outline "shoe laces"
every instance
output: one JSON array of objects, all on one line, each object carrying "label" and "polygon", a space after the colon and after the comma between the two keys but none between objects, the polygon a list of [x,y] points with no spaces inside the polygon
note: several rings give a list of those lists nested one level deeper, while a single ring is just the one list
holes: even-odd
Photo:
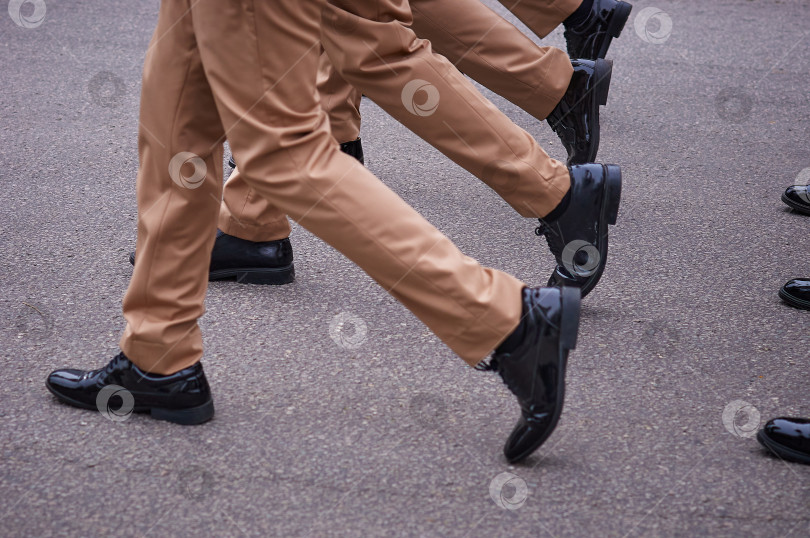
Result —
[{"label": "shoe laces", "polygon": [[499,367],[498,357],[494,356],[488,359],[485,359],[478,363],[474,368],[475,370],[480,371],[498,371]]},{"label": "shoe laces", "polygon": [[520,388],[518,382],[518,380],[506,375],[506,371],[501,366],[499,358],[502,357],[509,357],[508,352],[500,355],[494,355],[487,361],[482,361],[475,366],[475,369],[479,371],[494,371],[499,375],[502,381],[510,391],[517,396],[520,394]]},{"label": "shoe laces", "polygon": [[564,32],[564,38],[567,44],[574,42],[577,47],[581,51],[592,47],[596,38],[600,33],[598,29],[594,30],[591,23],[586,22],[580,28],[566,28]]},{"label": "shoe laces", "polygon": [[89,371],[84,373],[83,378],[86,378],[102,373],[109,375],[116,369],[122,360],[128,360],[123,352],[118,353],[108,364],[101,368],[95,370]]},{"label": "shoe laces", "polygon": [[534,232],[536,236],[543,236],[545,237],[550,250],[557,260],[562,257],[563,244],[562,240],[556,240],[560,237],[558,233],[554,232],[549,224],[538,218],[540,224],[535,228]]}]

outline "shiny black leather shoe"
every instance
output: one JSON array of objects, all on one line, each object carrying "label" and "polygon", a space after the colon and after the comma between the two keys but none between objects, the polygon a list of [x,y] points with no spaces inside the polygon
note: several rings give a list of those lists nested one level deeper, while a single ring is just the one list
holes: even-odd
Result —
[{"label": "shiny black leather shoe", "polygon": [[622,177],[620,167],[616,165],[586,164],[570,166],[571,180],[570,201],[564,213],[557,219],[551,222],[541,221],[534,233],[544,235],[558,265],[548,281],[549,286],[566,286],[579,287],[583,298],[594,288],[601,278],[608,257],[608,226],[616,223],[620,201]]},{"label": "shiny black leather shoe", "polygon": [[559,137],[568,154],[568,165],[594,162],[598,151],[600,134],[599,125],[599,106],[607,103],[612,71],[612,61],[600,59],[595,61],[585,60],[574,60],[572,63],[574,70],[568,89],[559,103],[547,118],[547,122]]},{"label": "shiny black leather shoe", "polygon": [[[340,144],[340,149],[346,154],[356,158],[361,164],[364,164],[364,156],[360,136],[355,140]],[[228,163],[231,168],[235,168],[236,164],[232,156],[231,156]]]},{"label": "shiny black leather shoe", "polygon": [[806,464],[810,464],[810,419],[800,418],[776,418],[768,422],[757,434],[758,441],[767,449],[782,459]]},{"label": "shiny black leather shoe", "polygon": [[64,369],[54,371],[47,377],[46,386],[61,402],[84,409],[96,409],[103,413],[109,413],[108,400],[98,402],[99,393],[107,386],[116,385],[125,389],[128,394],[126,398],[119,396],[122,401],[119,411],[124,413],[135,412],[149,413],[153,418],[185,425],[199,424],[211,419],[215,413],[210,388],[200,363],[166,376],[154,376],[140,370],[122,353],[118,353],[105,368],[91,371]]},{"label": "shiny black leather shoe", "polygon": [[354,157],[362,164],[364,164],[364,155],[360,136],[356,140],[340,144],[340,150],[350,156]]},{"label": "shiny black leather shoe", "polygon": [[544,443],[556,427],[563,407],[565,388],[565,375],[568,352],[575,348],[579,324],[580,297],[577,288],[523,288],[523,316],[519,330],[524,329],[524,337],[514,350],[508,353],[495,353],[488,364],[482,365],[478,369],[497,371],[510,391],[517,397],[521,412],[521,416],[504,446],[504,455],[511,464],[527,457]]},{"label": "shiny black leather shoe", "polygon": [[[293,252],[289,238],[274,241],[262,242],[255,242],[238,238],[217,230],[217,235],[212,253],[209,275],[210,281],[235,279],[239,283],[274,285],[281,285],[293,282],[295,277],[293,261]],[[129,257],[130,263],[135,265],[135,252],[131,252]]]},{"label": "shiny black leather shoe", "polygon": [[810,310],[810,278],[803,278],[789,280],[779,291],[779,296],[782,300],[791,305],[801,309]]},{"label": "shiny black leather shoe", "polygon": [[582,58],[594,60],[605,57],[613,38],[619,37],[629,17],[632,7],[630,3],[614,0],[593,0],[593,4],[587,20],[572,29],[566,26],[564,34],[570,58]]},{"label": "shiny black leather shoe", "polygon": [[781,197],[781,200],[791,208],[799,212],[810,215],[810,186],[806,185],[798,185],[788,187]]}]

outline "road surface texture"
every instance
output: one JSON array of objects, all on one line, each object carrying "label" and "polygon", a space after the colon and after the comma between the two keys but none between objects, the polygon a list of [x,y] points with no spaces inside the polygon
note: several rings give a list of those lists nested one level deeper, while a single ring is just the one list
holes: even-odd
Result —
[{"label": "road surface texture", "polygon": [[[39,22],[32,3],[23,4],[22,27],[3,8],[0,18],[0,534],[4,536],[588,536],[807,536],[810,531],[810,468],[769,457],[752,437],[760,423],[779,415],[810,416],[810,313],[781,304],[776,292],[787,279],[810,275],[810,218],[790,211],[778,199],[786,186],[810,180],[810,1],[636,1],[628,26],[609,52],[615,64],[609,103],[603,111],[600,161],[621,164],[625,180],[618,225],[611,229],[610,261],[599,287],[584,301],[578,349],[570,357],[565,411],[554,435],[528,462],[510,467],[500,452],[519,410],[498,376],[468,369],[416,319],[345,258],[297,225],[293,230],[297,281],[282,287],[213,283],[206,301],[204,364],[215,394],[216,418],[202,427],[181,427],[134,414],[121,422],[58,404],[43,385],[49,371],[61,367],[99,368],[114,355],[124,326],[120,304],[132,269],[126,259],[136,240],[137,121],[141,65],[156,19],[158,1],[45,0],[46,16]],[[542,238],[490,190],[368,102],[364,101],[363,141],[369,168],[469,254],[490,266],[511,272],[531,285],[544,285],[554,263]],[[551,129],[501,98],[482,90],[557,159],[565,155]],[[543,41],[564,48],[561,29]],[[499,3],[486,2],[512,20]]]}]

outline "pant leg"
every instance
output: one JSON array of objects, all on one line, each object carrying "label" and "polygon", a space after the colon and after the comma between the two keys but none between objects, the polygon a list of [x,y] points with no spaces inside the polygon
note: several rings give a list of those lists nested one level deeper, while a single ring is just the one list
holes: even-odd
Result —
[{"label": "pant leg", "polygon": [[[317,0],[281,0],[272,3],[253,0],[186,0],[206,78],[212,89],[218,113],[246,183],[302,225],[346,255],[429,326],[453,350],[472,365],[482,359],[517,326],[521,313],[521,282],[504,273],[483,267],[468,257],[353,158],[342,153],[330,133],[328,119],[321,108],[315,84],[319,51],[319,17],[323,4]],[[177,278],[201,271],[181,262]],[[178,249],[189,237],[179,237],[166,249]],[[179,215],[189,208],[169,206]],[[187,114],[200,114],[197,107]]]},{"label": "pant leg", "polygon": [[222,128],[203,70],[190,19],[187,15],[188,1],[162,1],[157,27],[146,57],[143,74],[139,131],[139,169],[137,179],[138,225],[137,249],[138,257],[123,303],[123,313],[127,323],[120,345],[125,354],[142,369],[163,374],[174,372],[198,361],[202,354],[202,340],[197,320],[204,312],[203,302],[207,286],[207,271],[214,239],[221,192],[222,162]]},{"label": "pant leg", "polygon": [[273,241],[289,237],[291,230],[286,214],[275,206],[271,201],[259,195],[245,180],[239,166],[233,172],[225,184],[219,215],[218,226],[225,233],[245,240],[257,242]]},{"label": "pant leg", "polygon": [[[552,47],[539,47],[520,31],[477,0],[411,0],[410,4],[413,11],[413,29],[418,36],[430,40],[436,52],[445,56],[467,75],[542,120],[552,111],[568,87],[573,70],[568,57],[563,51]],[[237,169],[226,184],[219,226],[226,233],[251,241],[270,241],[289,236],[289,224],[281,212],[246,186]],[[318,82],[323,107],[328,113],[333,134],[339,142],[354,140],[359,134],[361,92],[347,82],[332,65],[327,55],[323,54],[320,59]],[[511,190],[517,181],[507,155],[502,159],[494,159],[478,168],[485,179],[505,190]],[[550,2],[545,2],[547,8],[538,20],[558,20],[562,2],[554,9]],[[432,143],[429,135],[419,134]],[[337,23],[333,28],[344,29]],[[532,0],[536,8],[538,0]]]},{"label": "pant leg", "polygon": [[[219,218],[219,228],[226,233],[246,240],[259,242],[276,240],[288,237],[290,233],[290,227],[286,215],[267,200],[259,195],[246,184],[238,167],[225,184],[222,205]],[[321,53],[318,72],[317,83],[322,108],[327,112],[333,137],[340,143],[356,140],[359,136],[361,119],[359,110],[362,94],[342,78],[331,65],[331,61],[325,53]]]},{"label": "pant leg", "polygon": [[498,0],[540,38],[544,38],[559,25],[581,5],[582,0]]},{"label": "pant leg", "polygon": [[465,74],[491,90],[507,99],[540,120],[544,120],[559,102],[569,85],[573,69],[566,53],[554,47],[540,47],[514,26],[487,7],[479,0],[410,0],[413,16],[412,29],[417,36],[430,41],[435,51],[444,56]]},{"label": "pant leg", "polygon": [[544,217],[556,206],[570,187],[569,172],[564,164],[550,158],[529,134],[518,127],[479,93],[469,81],[446,59],[433,53],[429,42],[418,39],[410,28],[411,16],[407,0],[382,0],[363,2],[344,0],[329,0],[322,30],[323,45],[341,76],[411,130],[490,186],[523,217]]},{"label": "pant leg", "polygon": [[326,111],[329,118],[332,133],[337,142],[342,143],[349,142],[357,139],[360,134],[361,116],[359,111],[362,95],[354,86],[346,82],[334,68],[327,54],[323,52],[320,57],[317,84],[322,108]]}]

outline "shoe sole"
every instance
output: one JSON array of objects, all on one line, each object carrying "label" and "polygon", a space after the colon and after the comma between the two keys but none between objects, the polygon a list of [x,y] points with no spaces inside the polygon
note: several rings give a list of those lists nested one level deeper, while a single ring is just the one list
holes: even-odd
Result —
[{"label": "shoe sole", "polygon": [[[214,405],[212,399],[199,406],[182,409],[173,409],[153,407],[135,406],[132,412],[141,413],[150,413],[151,417],[158,420],[162,420],[182,425],[195,425],[203,423],[213,418],[214,414]],[[74,407],[99,411],[96,406],[84,403],[65,396],[55,391],[50,385],[46,383],[48,390],[60,401]]]},{"label": "shoe sole", "polygon": [[761,431],[757,433],[757,439],[761,445],[777,456],[785,460],[806,464],[810,464],[810,457],[808,455],[777,443],[769,438]]},{"label": "shoe sole", "polygon": [[799,204],[789,198],[783,193],[781,196],[781,200],[792,209],[796,211],[806,215],[810,215],[810,209],[807,207]]},{"label": "shoe sole", "polygon": [[599,107],[607,104],[612,74],[613,64],[612,60],[599,59],[595,61],[593,77],[596,81],[592,89],[590,90],[592,102],[590,108],[593,112],[590,116],[590,123],[589,128],[591,135],[591,141],[590,150],[587,156],[583,159],[573,159],[569,157],[567,165],[593,163],[596,159],[600,142],[600,130]]},{"label": "shoe sole", "polygon": [[[599,243],[598,248],[600,256],[600,269],[588,278],[579,288],[582,299],[593,290],[600,280],[605,269],[608,257],[608,225],[616,225],[621,198],[622,176],[620,167],[616,165],[602,165],[605,179],[603,190],[603,199],[599,222],[599,230],[605,232]],[[557,269],[552,274],[547,285],[551,287],[561,287],[556,277]]]},{"label": "shoe sole", "polygon": [[569,351],[575,349],[577,340],[580,316],[581,300],[581,295],[578,288],[565,286],[561,288],[561,299],[562,303],[560,329],[560,345],[564,350]]},{"label": "shoe sole", "polygon": [[803,300],[795,297],[791,295],[787,292],[783,286],[779,291],[778,295],[783,301],[792,306],[802,309],[806,310],[810,310],[810,301]]},{"label": "shoe sole", "polygon": [[604,236],[600,242],[599,249],[600,255],[603,262],[601,269],[588,280],[580,289],[583,298],[589,294],[595,287],[601,279],[603,273],[607,262],[609,249],[608,240],[609,233],[608,228],[609,225],[615,225],[617,221],[621,197],[622,177],[620,167],[616,165],[604,165],[605,175],[605,182],[602,212],[600,219],[600,230],[604,230]]},{"label": "shoe sole", "polygon": [[604,236],[600,242],[599,249],[600,255],[603,262],[602,268],[588,280],[580,289],[583,298],[593,290],[600,280],[607,262],[609,249],[608,244],[608,225],[616,225],[621,198],[622,176],[620,167],[616,165],[604,165],[605,177],[604,195],[602,208],[602,212],[600,216],[600,230],[604,230]]},{"label": "shoe sole", "polygon": [[[295,279],[295,272],[293,263],[288,265],[276,268],[240,268],[212,271],[209,272],[208,281],[234,280],[238,283],[265,285],[281,285],[292,283]],[[135,262],[135,257],[133,253],[129,253],[129,262],[134,266]]]},{"label": "shoe sole", "polygon": [[295,273],[293,263],[289,265],[277,268],[241,268],[211,271],[209,273],[209,281],[234,280],[238,283],[248,284],[269,285],[281,285],[292,283],[295,278]]},{"label": "shoe sole", "polygon": [[608,22],[606,30],[606,37],[600,48],[597,59],[604,59],[613,39],[619,37],[625,26],[632,9],[632,5],[625,2],[618,2]]},{"label": "shoe sole", "polygon": [[550,436],[556,428],[563,409],[565,394],[565,377],[567,365],[567,359],[569,351],[575,349],[577,339],[579,324],[581,299],[579,289],[574,287],[563,287],[560,291],[561,297],[560,334],[558,352],[557,404],[549,426],[543,436],[539,438],[527,449],[518,455],[506,459],[511,463],[519,462],[535,452]]}]

